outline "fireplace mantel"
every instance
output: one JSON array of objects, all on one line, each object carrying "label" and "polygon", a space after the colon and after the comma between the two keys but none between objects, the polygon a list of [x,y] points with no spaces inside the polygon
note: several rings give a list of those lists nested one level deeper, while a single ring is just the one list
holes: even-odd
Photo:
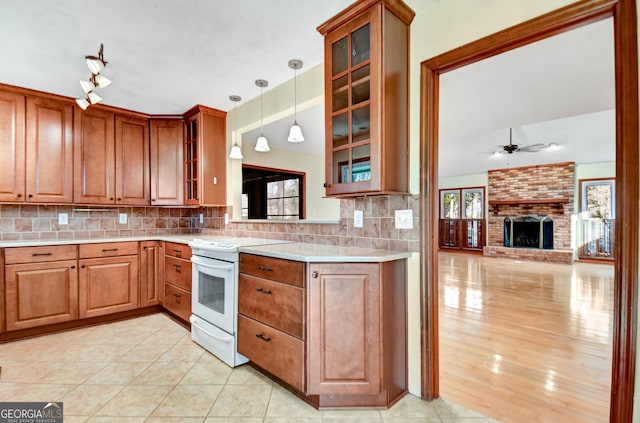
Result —
[{"label": "fireplace mantel", "polygon": [[498,212],[499,206],[506,205],[516,205],[539,204],[544,204],[557,205],[559,206],[563,204],[567,203],[571,200],[565,196],[560,198],[532,198],[526,199],[526,198],[503,200],[489,200],[488,202],[489,206],[493,207],[493,212],[496,213]]}]

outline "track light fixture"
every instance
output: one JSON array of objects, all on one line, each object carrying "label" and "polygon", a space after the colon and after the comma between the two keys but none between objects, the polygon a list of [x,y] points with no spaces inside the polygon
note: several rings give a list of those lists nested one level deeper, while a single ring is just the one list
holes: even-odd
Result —
[{"label": "track light fixture", "polygon": [[91,55],[85,56],[86,63],[91,73],[89,80],[81,80],[80,83],[81,87],[86,94],[86,98],[80,98],[76,99],[76,103],[84,110],[91,105],[102,101],[102,97],[101,97],[93,91],[97,88],[103,88],[111,84],[111,80],[103,75],[99,73],[108,63],[103,56],[103,44],[101,44],[98,56],[93,56]]}]

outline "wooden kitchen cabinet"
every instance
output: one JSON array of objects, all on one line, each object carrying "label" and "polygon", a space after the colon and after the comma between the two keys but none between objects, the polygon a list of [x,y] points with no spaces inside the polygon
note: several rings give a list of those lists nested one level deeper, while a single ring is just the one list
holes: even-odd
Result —
[{"label": "wooden kitchen cabinet", "polygon": [[5,285],[5,312],[6,330],[11,331],[64,322],[78,319],[78,286],[77,249],[76,245],[64,245],[62,246],[34,247],[18,247],[5,249],[5,265],[4,269]]},{"label": "wooden kitchen cabinet", "polygon": [[409,162],[408,125],[409,27],[415,13],[401,1],[389,0],[363,0],[356,3],[317,28],[325,38],[325,65],[326,179],[325,183],[326,195],[341,197],[378,194],[403,194],[409,192],[408,166]]},{"label": "wooden kitchen cabinet", "polygon": [[239,258],[238,331],[238,352],[263,369],[300,391],[304,391],[305,305],[306,292],[304,275],[305,271],[304,263],[294,261],[241,253]]},{"label": "wooden kitchen cabinet", "polygon": [[160,241],[142,241],[140,245],[139,255],[140,259],[140,274],[139,297],[139,308],[161,304],[162,291],[164,280],[163,276],[164,266],[164,243]]},{"label": "wooden kitchen cabinet", "polygon": [[191,294],[192,278],[191,249],[188,245],[170,242],[165,242],[164,253],[164,293],[163,304],[164,308],[187,323],[191,315]]},{"label": "wooden kitchen cabinet", "polygon": [[12,92],[0,91],[0,149],[3,153],[0,157],[0,201],[24,201],[25,191],[25,96]]},{"label": "wooden kitchen cabinet", "polygon": [[149,149],[149,132],[147,119],[116,115],[112,111],[92,108],[76,113],[75,124],[74,199],[75,203],[88,204],[150,205]]},{"label": "wooden kitchen cabinet", "polygon": [[42,203],[71,203],[73,199],[73,104],[30,96],[27,97],[26,128],[26,197],[24,201]]},{"label": "wooden kitchen cabinet", "polygon": [[105,315],[138,308],[138,282],[139,278],[138,249],[138,242],[116,242],[114,243],[83,244],[79,245],[79,318],[85,318]]},{"label": "wooden kitchen cabinet", "polygon": [[226,142],[226,112],[199,105],[184,113],[185,123],[184,148],[184,205],[226,205],[226,163],[227,159]]},{"label": "wooden kitchen cabinet", "polygon": [[150,146],[151,156],[151,205],[184,205],[184,196],[183,192],[184,182],[183,174],[184,168],[183,153],[184,149],[183,142],[183,121],[179,119],[152,119],[150,123],[150,130],[151,142]]},{"label": "wooden kitchen cabinet", "polygon": [[116,115],[115,120],[115,190],[116,198],[115,205],[150,205],[150,152],[149,123],[147,119]]},{"label": "wooden kitchen cabinet", "polygon": [[381,406],[388,407],[407,392],[406,265],[404,260],[377,263],[313,263],[309,264],[308,294],[307,395],[318,395],[319,407],[352,406]]}]

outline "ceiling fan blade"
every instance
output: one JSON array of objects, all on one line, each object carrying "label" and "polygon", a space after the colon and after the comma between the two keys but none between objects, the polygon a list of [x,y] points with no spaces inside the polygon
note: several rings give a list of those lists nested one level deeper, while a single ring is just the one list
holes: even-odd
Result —
[{"label": "ceiling fan blade", "polygon": [[537,144],[526,145],[521,147],[517,149],[517,151],[522,152],[537,152],[542,150],[546,148],[547,146],[546,144],[540,143],[535,143]]}]

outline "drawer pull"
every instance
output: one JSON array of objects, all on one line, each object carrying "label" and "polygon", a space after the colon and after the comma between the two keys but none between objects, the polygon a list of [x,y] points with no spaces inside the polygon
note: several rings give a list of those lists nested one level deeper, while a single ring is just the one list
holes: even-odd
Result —
[{"label": "drawer pull", "polygon": [[175,298],[180,298],[182,295],[178,293],[174,293],[173,296],[177,297]]},{"label": "drawer pull", "polygon": [[48,253],[32,253],[33,258],[34,257],[39,256],[49,256],[54,255],[50,252],[46,252]]},{"label": "drawer pull", "polygon": [[178,268],[175,270],[181,269],[182,265],[178,264],[172,264],[172,266]]},{"label": "drawer pull", "polygon": [[319,275],[317,271],[313,271],[312,274],[312,278],[318,278],[318,274]]},{"label": "drawer pull", "polygon": [[173,249],[172,251],[176,253],[181,254],[182,252],[182,250],[178,249]]},{"label": "drawer pull", "polygon": [[102,252],[109,252],[118,251],[118,248],[114,248],[110,249],[102,249]]},{"label": "drawer pull", "polygon": [[265,289],[261,287],[262,288],[258,288],[255,290],[264,294],[272,294],[272,291],[270,290],[265,290]]},{"label": "drawer pull", "polygon": [[258,333],[260,334],[256,334],[255,336],[266,342],[270,342],[271,340],[270,336],[265,338],[263,333]]},{"label": "drawer pull", "polygon": [[267,267],[262,265],[258,265],[257,268],[258,270],[269,271],[273,271],[272,267]]}]

